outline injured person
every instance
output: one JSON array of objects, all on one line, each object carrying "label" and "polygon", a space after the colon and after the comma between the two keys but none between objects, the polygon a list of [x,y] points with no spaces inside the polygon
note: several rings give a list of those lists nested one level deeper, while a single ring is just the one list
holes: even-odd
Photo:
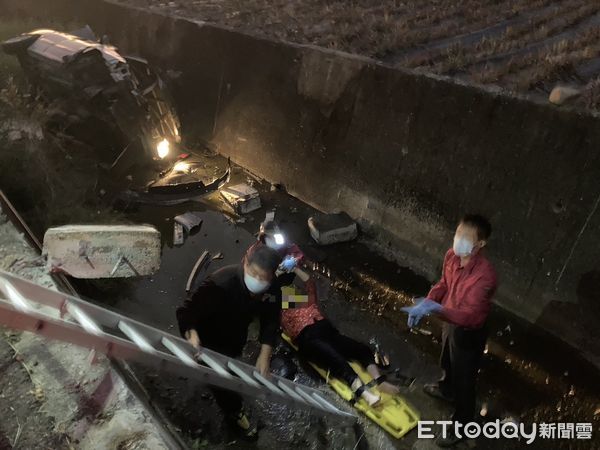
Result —
[{"label": "injured person", "polygon": [[[377,405],[381,397],[369,389],[376,386],[378,390],[393,395],[399,392],[398,387],[384,380],[375,362],[374,354],[368,346],[362,343],[341,334],[323,314],[319,308],[315,282],[310,275],[299,268],[295,268],[293,272],[297,275],[296,284],[303,284],[301,288],[297,286],[283,292],[282,301],[282,327],[283,331],[297,348],[301,357],[329,371],[332,376],[345,382],[353,390],[355,402],[360,396],[371,406]],[[356,361],[362,365],[373,379],[370,383],[364,384],[350,365],[348,361]]]}]

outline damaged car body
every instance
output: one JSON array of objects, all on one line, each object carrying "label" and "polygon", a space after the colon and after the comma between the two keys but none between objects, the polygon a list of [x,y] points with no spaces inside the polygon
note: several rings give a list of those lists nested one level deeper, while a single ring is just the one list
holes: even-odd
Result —
[{"label": "damaged car body", "polygon": [[[39,89],[44,99],[51,103],[52,117],[49,123],[50,127],[96,149],[103,166],[114,174],[131,173],[132,167],[144,167],[144,175],[139,177],[139,188],[154,190],[157,184],[161,195],[172,193],[180,196],[191,192],[197,196],[199,192],[218,189],[229,176],[229,171],[213,180],[193,179],[201,175],[201,171],[189,171],[180,186],[165,170],[177,163],[181,140],[179,120],[163,81],[144,59],[122,55],[105,38],[98,40],[88,26],[70,33],[46,29],[35,30],[4,41],[1,46],[6,53],[16,56],[31,84]],[[189,189],[191,182],[195,189]],[[165,175],[170,181],[165,183]]]}]

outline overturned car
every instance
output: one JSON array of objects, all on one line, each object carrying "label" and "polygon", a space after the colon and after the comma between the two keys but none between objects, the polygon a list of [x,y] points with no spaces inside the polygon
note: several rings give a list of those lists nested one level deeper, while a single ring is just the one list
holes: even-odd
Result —
[{"label": "overturned car", "polygon": [[35,30],[4,41],[1,46],[5,52],[16,56],[32,84],[42,89],[43,95],[52,101],[59,102],[60,120],[56,121],[70,134],[85,142],[92,140],[111,150],[104,156],[114,162],[131,149],[134,154],[139,148],[152,158],[164,159],[175,153],[171,149],[180,142],[178,118],[167,95],[161,78],[153,72],[144,59],[122,56],[115,47],[105,42],[97,40],[89,26],[70,34],[48,29]]},{"label": "overturned car", "polygon": [[152,70],[143,58],[123,56],[105,38],[98,40],[88,26],[71,33],[42,29],[29,32],[4,41],[1,45],[4,52],[17,56],[31,84],[39,89],[52,112],[49,127],[53,130],[82,142],[97,150],[103,166],[118,174],[136,174],[137,185],[128,184],[129,201],[173,204],[195,198],[220,188],[229,180],[230,168],[226,168],[222,175],[213,176],[205,170],[187,153],[182,155],[178,145],[181,141],[179,120],[160,76]]}]

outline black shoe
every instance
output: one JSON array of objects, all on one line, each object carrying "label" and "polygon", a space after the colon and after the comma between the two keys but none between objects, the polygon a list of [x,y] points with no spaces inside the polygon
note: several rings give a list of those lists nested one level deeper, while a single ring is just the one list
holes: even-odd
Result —
[{"label": "black shoe", "polygon": [[438,447],[445,448],[449,448],[454,446],[461,442],[461,441],[465,440],[465,437],[458,437],[451,431],[451,432],[447,433],[446,437],[439,436],[436,440],[435,442]]},{"label": "black shoe", "polygon": [[428,384],[424,385],[423,390],[425,393],[432,397],[451,403],[455,400],[450,396],[445,395],[440,389],[438,384],[436,383],[434,384]]},{"label": "black shoe", "polygon": [[258,440],[258,431],[257,426],[253,424],[248,414],[243,410],[242,410],[237,413],[225,416],[227,420],[231,426],[239,435],[244,441],[254,442]]}]

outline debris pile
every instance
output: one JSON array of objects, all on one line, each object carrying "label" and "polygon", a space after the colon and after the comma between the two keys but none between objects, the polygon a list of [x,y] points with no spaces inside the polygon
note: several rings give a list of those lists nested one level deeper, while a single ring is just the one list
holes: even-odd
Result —
[{"label": "debris pile", "polygon": [[252,187],[246,184],[236,184],[238,185],[229,186],[220,190],[221,195],[225,200],[234,210],[238,214],[246,214],[261,208],[261,200],[258,191]]}]

